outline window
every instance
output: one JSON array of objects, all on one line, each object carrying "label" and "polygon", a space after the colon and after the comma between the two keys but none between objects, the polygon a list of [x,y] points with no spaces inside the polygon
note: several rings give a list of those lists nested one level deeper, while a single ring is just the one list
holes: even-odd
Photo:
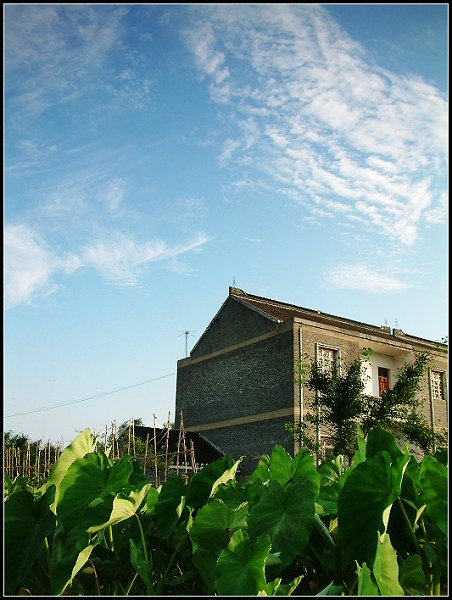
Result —
[{"label": "window", "polygon": [[445,400],[444,372],[438,371],[433,371],[433,369],[430,373],[432,400]]},{"label": "window", "polygon": [[319,345],[317,349],[317,362],[320,367],[321,371],[325,373],[332,373],[337,370],[338,366],[338,351],[337,349]]},{"label": "window", "polygon": [[390,389],[390,374],[389,369],[381,367],[378,367],[378,378],[379,396],[381,397],[383,392],[386,390]]}]

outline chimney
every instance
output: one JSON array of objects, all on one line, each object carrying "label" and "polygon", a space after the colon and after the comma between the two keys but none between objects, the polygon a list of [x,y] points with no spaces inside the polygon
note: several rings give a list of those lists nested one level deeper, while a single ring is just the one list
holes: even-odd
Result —
[{"label": "chimney", "polygon": [[246,296],[246,293],[242,290],[239,288],[230,286],[229,289],[229,296],[233,295],[236,296]]}]

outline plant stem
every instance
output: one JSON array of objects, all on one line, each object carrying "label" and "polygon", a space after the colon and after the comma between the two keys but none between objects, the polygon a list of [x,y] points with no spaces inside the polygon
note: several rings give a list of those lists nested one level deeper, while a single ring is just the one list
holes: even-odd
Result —
[{"label": "plant stem", "polygon": [[149,564],[148,552],[147,551],[144,533],[141,523],[141,522],[137,513],[133,513],[137,519],[141,537],[142,544],[144,557],[147,564]]},{"label": "plant stem", "polygon": [[416,536],[410,521],[403,505],[402,499],[398,496],[397,500],[403,515],[404,519],[408,526],[411,534],[411,536],[417,552],[422,557],[422,553]]},{"label": "plant stem", "polygon": [[184,539],[182,539],[176,547],[168,563],[168,565],[162,577],[161,578],[156,591],[157,594],[161,594],[163,591],[163,587],[165,582],[172,567],[174,560],[177,555],[178,552],[184,541]]},{"label": "plant stem", "polygon": [[51,590],[52,575],[52,571],[51,558],[48,539],[46,536],[44,539],[44,544],[47,562],[48,568],[48,573],[50,588]]},{"label": "plant stem", "polygon": [[[137,513],[134,513],[137,519],[140,531],[141,538],[145,562],[149,569],[149,573],[153,572],[152,571],[152,566],[147,550],[145,538],[144,533],[141,522]],[[155,595],[155,591],[154,591],[153,587],[149,581],[146,581],[147,595]]]},{"label": "plant stem", "polygon": [[88,562],[89,562],[93,570],[93,572],[95,580],[97,593],[100,597],[101,594],[98,579],[96,570],[94,564],[90,558]]},{"label": "plant stem", "polygon": [[131,581],[127,587],[125,591],[125,596],[128,596],[132,587],[134,583],[136,578],[137,578],[138,574],[136,571]]},{"label": "plant stem", "polygon": [[110,548],[113,553],[114,551],[114,541],[112,525],[111,524],[108,528],[108,535],[110,544]]}]

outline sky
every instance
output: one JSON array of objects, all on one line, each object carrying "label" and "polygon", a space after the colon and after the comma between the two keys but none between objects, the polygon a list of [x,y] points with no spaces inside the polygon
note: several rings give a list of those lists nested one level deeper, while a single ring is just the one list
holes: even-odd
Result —
[{"label": "sky", "polygon": [[66,446],[86,427],[99,436],[124,422],[140,418],[148,427],[174,421],[177,362],[189,353],[227,297],[230,285],[254,294],[378,326],[385,325],[434,342],[448,336],[448,4],[284,4],[4,4],[4,429]]}]

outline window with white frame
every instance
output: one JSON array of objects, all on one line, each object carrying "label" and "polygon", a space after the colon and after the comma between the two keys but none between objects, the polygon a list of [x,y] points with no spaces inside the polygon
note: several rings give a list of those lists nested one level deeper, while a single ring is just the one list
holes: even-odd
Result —
[{"label": "window with white frame", "polygon": [[430,373],[430,377],[432,400],[445,400],[445,380],[444,382],[445,374],[443,371],[439,371],[431,370]]},{"label": "window with white frame", "polygon": [[330,374],[334,372],[338,369],[339,349],[326,346],[318,345],[317,350],[317,362],[322,372]]}]

